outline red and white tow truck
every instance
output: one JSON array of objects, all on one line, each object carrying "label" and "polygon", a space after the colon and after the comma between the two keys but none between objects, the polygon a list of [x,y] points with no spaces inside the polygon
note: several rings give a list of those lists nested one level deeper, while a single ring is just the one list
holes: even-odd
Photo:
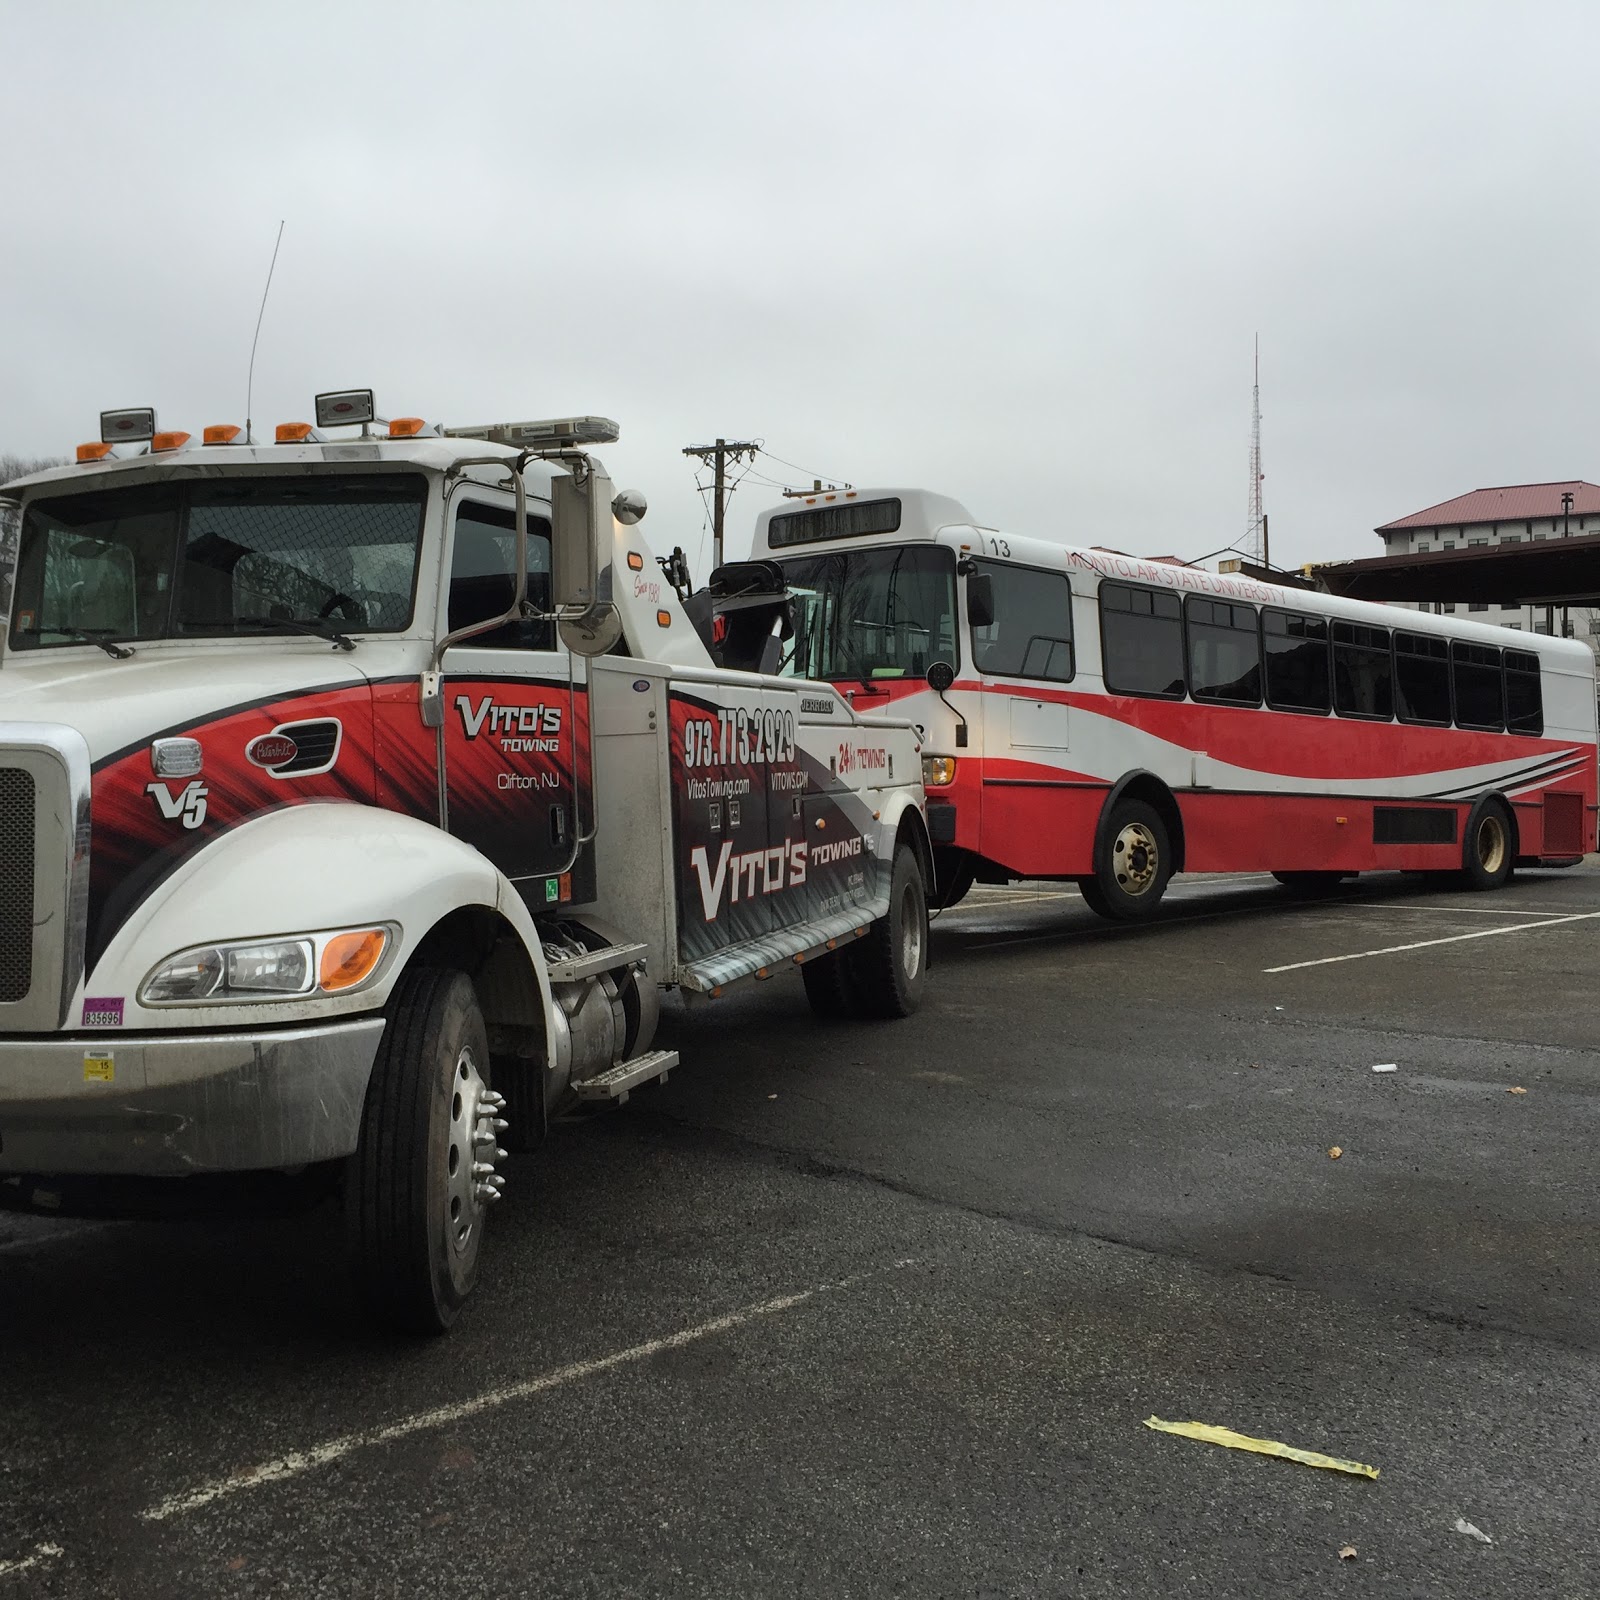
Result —
[{"label": "red and white tow truck", "polygon": [[157,1190],[200,1193],[222,1173],[340,1194],[361,1286],[385,1321],[429,1332],[448,1327],[472,1290],[506,1145],[531,1145],[563,1102],[621,1100],[677,1063],[653,1042],[663,987],[705,996],[800,964],[817,1008],[900,1016],[917,1006],[925,979],[931,853],[924,819],[920,738],[912,724],[860,719],[831,687],[718,666],[638,532],[642,498],[617,494],[587,447],[616,438],[616,425],[595,417],[459,428],[376,419],[368,390],[318,396],[315,424],[283,424],[269,445],[222,425],[191,436],[159,429],[151,409],[109,412],[76,463],[7,485],[21,531],[0,668],[0,1205],[70,1214],[125,1214]]}]

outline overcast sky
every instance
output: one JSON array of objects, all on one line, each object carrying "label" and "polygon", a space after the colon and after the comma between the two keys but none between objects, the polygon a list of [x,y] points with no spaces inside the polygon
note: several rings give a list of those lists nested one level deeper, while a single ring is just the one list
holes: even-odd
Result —
[{"label": "overcast sky", "polygon": [[[957,496],[981,522],[1021,533],[1195,557],[1242,537],[1246,525],[1252,338],[1260,330],[1265,493],[1279,563],[1380,553],[1374,525],[1482,485],[1600,475],[1595,409],[1600,213],[1594,186],[1600,110],[1590,83],[1600,8],[1590,5],[856,4],[445,4],[103,5],[0,0],[0,142],[7,241],[0,263],[0,452],[59,453],[95,435],[101,407],[153,403],[169,428],[243,420],[251,336],[279,218],[287,222],[255,367],[256,427],[307,417],[317,389],[373,385],[382,411],[456,424],[594,410],[622,423],[612,477],[647,494],[654,545],[700,548],[704,517],[682,446],[718,435],[761,438],[784,461],[859,484],[919,485]],[[753,514],[777,495],[751,478],[730,506],[730,553],[746,548]],[[782,482],[810,480],[766,457],[757,470]]]}]

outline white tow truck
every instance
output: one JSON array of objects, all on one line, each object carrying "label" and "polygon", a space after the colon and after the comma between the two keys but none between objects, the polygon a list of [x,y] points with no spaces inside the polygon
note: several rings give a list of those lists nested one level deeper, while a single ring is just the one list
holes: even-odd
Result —
[{"label": "white tow truck", "polygon": [[858,716],[831,687],[719,665],[637,530],[643,499],[614,490],[588,447],[617,437],[599,417],[452,429],[375,415],[369,390],[318,395],[315,424],[282,424],[269,445],[224,424],[191,436],[159,429],[151,409],[110,412],[76,463],[4,487],[21,529],[0,666],[0,1205],[65,1214],[127,1214],[170,1192],[201,1196],[225,1174],[340,1198],[364,1296],[385,1322],[426,1332],[448,1328],[475,1285],[486,1213],[502,1193],[505,1147],[530,1147],[566,1101],[620,1101],[678,1061],[654,1043],[662,988],[715,997],[728,985],[800,966],[816,1009],[895,1017],[914,1010],[924,987],[931,866],[917,729]]}]

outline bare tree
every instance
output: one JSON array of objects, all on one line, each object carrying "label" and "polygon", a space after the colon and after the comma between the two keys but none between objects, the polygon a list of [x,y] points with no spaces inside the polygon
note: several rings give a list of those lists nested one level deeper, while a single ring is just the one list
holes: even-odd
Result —
[{"label": "bare tree", "polygon": [[[16,555],[20,523],[14,509],[0,500],[0,618],[9,614],[13,571]],[[15,479],[53,467],[66,464],[66,457],[25,457],[12,453],[0,453],[0,487]]]}]

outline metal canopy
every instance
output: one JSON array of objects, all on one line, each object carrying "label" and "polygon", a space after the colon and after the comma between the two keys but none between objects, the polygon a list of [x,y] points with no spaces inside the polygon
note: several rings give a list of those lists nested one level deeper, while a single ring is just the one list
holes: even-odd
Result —
[{"label": "metal canopy", "polygon": [[1600,534],[1507,545],[1490,545],[1313,565],[1308,574],[1317,586],[1337,595],[1364,600],[1549,605],[1589,604],[1600,601]]}]

